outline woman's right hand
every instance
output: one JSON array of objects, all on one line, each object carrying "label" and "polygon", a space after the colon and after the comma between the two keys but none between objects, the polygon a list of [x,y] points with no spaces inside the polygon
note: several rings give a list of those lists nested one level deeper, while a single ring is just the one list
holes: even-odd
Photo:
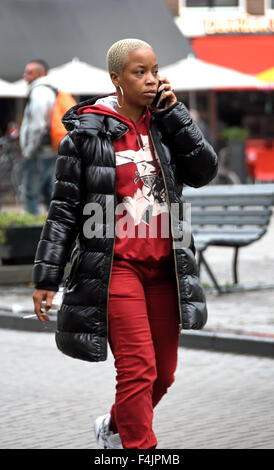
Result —
[{"label": "woman's right hand", "polygon": [[33,294],[34,310],[39,320],[43,323],[46,321],[50,321],[49,317],[48,317],[44,311],[42,311],[42,301],[46,300],[46,304],[44,308],[46,312],[50,309],[52,304],[53,298],[56,292],[54,291],[45,290],[41,289],[37,289]]}]

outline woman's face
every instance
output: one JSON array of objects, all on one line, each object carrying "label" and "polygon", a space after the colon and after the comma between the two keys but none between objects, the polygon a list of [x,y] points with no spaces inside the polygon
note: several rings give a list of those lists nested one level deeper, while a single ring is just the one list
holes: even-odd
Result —
[{"label": "woman's face", "polygon": [[157,59],[152,49],[148,48],[140,48],[130,52],[121,75],[117,76],[118,84],[123,88],[125,105],[130,106],[134,106],[140,108],[151,104],[157,92],[159,80]]}]

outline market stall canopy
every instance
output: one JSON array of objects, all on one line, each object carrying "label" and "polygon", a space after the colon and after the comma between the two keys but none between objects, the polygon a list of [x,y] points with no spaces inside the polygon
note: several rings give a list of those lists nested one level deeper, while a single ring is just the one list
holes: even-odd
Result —
[{"label": "market stall canopy", "polygon": [[175,91],[216,90],[251,89],[260,89],[264,88],[264,83],[254,77],[224,67],[220,67],[197,59],[193,56],[190,56],[179,61],[172,65],[160,69],[160,73],[162,77],[167,77]]},{"label": "market stall canopy", "polygon": [[213,64],[236,70],[243,73],[254,75],[273,67],[274,47],[274,34],[227,35],[218,35],[198,37],[191,41],[192,46],[197,58]]},{"label": "market stall canopy", "polygon": [[[51,69],[48,74],[48,82],[57,88],[75,95],[100,95],[113,92],[115,91],[108,73],[105,71],[81,61],[76,58],[71,61],[61,66]],[[14,82],[15,96],[18,96],[20,89],[22,97],[27,95],[28,87],[24,79]]]},{"label": "market stall canopy", "polygon": [[72,57],[78,57],[82,61],[102,69],[106,69],[105,57],[108,49],[117,40],[127,37],[135,37],[148,41],[155,50],[160,65],[165,66],[188,55],[191,51],[190,40],[184,37],[176,25],[172,16],[164,0],[76,0],[0,0],[0,41],[1,45],[0,58],[0,77],[10,81],[15,81],[22,77],[25,65],[28,61],[39,58],[46,60],[51,68],[70,61]]},{"label": "market stall canopy", "polygon": [[[17,96],[14,88],[12,84],[4,80],[0,79],[0,97],[12,97]],[[21,96],[20,93],[19,96]]]},{"label": "market stall canopy", "polygon": [[257,75],[256,74],[256,78],[265,82],[269,87],[274,88],[274,67],[273,67],[269,69],[264,71]]}]

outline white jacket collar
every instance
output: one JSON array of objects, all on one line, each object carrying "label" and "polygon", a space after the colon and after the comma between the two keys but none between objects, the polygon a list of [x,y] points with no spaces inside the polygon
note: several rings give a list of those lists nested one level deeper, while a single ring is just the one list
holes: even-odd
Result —
[{"label": "white jacket collar", "polygon": [[50,84],[48,77],[49,76],[43,76],[41,77],[40,77],[33,81],[29,86],[29,91],[30,91],[36,86],[46,84]]}]

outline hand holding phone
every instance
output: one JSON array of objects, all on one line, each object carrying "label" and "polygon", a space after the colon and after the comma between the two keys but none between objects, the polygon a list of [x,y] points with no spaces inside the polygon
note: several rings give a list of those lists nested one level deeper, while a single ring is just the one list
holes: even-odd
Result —
[{"label": "hand holding phone", "polygon": [[[177,102],[177,98],[173,90],[169,81],[166,78],[159,81],[158,90],[160,89],[163,84],[165,88],[157,92],[157,93],[152,103],[152,107],[153,107],[155,112],[162,110],[171,106]],[[165,94],[165,96],[163,99],[163,94]]]},{"label": "hand holding phone", "polygon": [[[164,109],[166,105],[167,101],[167,98],[162,99],[162,95],[164,94],[166,90],[164,89],[162,90],[157,92],[157,93],[152,103],[152,106],[156,107],[158,109]],[[159,87],[165,82],[159,82]]]}]

